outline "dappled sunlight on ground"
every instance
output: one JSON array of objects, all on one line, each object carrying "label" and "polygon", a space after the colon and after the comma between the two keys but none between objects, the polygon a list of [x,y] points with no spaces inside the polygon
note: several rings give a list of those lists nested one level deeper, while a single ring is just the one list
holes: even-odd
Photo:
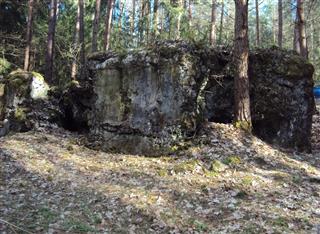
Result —
[{"label": "dappled sunlight on ground", "polygon": [[34,233],[62,233],[66,232],[101,233],[105,232],[166,233],[173,231],[180,233],[208,232],[219,233],[223,232],[246,233],[268,232],[283,233],[309,233],[316,230],[316,225],[320,224],[320,170],[319,157],[309,154],[287,153],[271,146],[254,137],[237,130],[230,125],[218,124],[211,124],[208,131],[193,142],[191,147],[174,155],[155,158],[135,155],[111,154],[91,150],[82,146],[81,137],[63,131],[54,133],[32,132],[16,134],[0,139],[0,232],[6,231],[10,233],[19,232],[19,228]]}]

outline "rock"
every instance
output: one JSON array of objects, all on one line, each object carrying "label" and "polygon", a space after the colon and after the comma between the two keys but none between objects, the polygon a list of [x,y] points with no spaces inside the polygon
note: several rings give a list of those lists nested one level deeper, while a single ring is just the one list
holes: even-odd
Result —
[{"label": "rock", "polygon": [[47,99],[48,97],[49,86],[48,85],[45,81],[42,75],[38,73],[34,72],[32,72],[33,77],[32,75],[31,91],[30,95],[32,99],[36,100],[39,99]]},{"label": "rock", "polygon": [[0,76],[2,76],[7,75],[10,71],[11,68],[11,64],[4,58],[0,58]]},{"label": "rock", "polygon": [[[33,72],[27,72],[20,70],[16,70],[7,75],[4,80],[4,84],[0,84],[0,107],[3,106],[0,110],[0,121],[4,120],[5,125],[1,130],[3,136],[7,133],[9,128],[13,131],[26,131],[46,125],[54,125],[55,122],[58,122],[58,104],[53,104],[52,100],[48,100],[48,94],[49,88],[41,74]],[[1,91],[1,87],[4,87],[2,93]],[[1,115],[1,109],[3,110]]]},{"label": "rock", "polygon": [[[249,72],[250,84],[251,108],[253,123],[253,129],[255,134],[262,139],[270,143],[279,145],[282,147],[296,149],[300,151],[311,151],[311,145],[310,141],[311,135],[312,116],[314,113],[314,100],[312,92],[313,84],[312,76],[314,71],[313,66],[301,57],[296,54],[274,48],[270,49],[255,51],[250,54]],[[205,91],[206,108],[205,112],[206,118],[212,121],[223,122],[232,122],[233,118],[233,77],[226,72],[219,80],[214,78],[215,73],[212,73],[206,86]]]}]

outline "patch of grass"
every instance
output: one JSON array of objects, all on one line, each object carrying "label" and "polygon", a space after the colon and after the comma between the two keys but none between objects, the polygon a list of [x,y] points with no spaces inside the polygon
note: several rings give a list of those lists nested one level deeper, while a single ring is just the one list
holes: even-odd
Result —
[{"label": "patch of grass", "polygon": [[250,224],[246,226],[241,233],[246,234],[250,234],[263,233],[263,230],[256,224]]},{"label": "patch of grass", "polygon": [[194,159],[192,160],[190,160],[176,164],[173,169],[174,172],[178,174],[180,173],[193,172],[194,172],[198,165],[200,165],[200,162],[198,160]]},{"label": "patch of grass", "polygon": [[211,163],[210,167],[210,171],[215,172],[222,172],[226,170],[227,166],[218,160],[213,160]]},{"label": "patch of grass", "polygon": [[280,217],[276,218],[274,221],[273,219],[273,224],[277,226],[283,227],[287,228],[288,227],[288,223],[286,219],[282,217]]},{"label": "patch of grass", "polygon": [[241,183],[243,184],[241,185],[247,186],[251,186],[254,180],[254,179],[251,175],[247,175],[243,177]]},{"label": "patch of grass", "polygon": [[204,232],[208,231],[208,225],[198,220],[194,220],[193,223],[194,229],[199,232]]},{"label": "patch of grass", "polygon": [[22,108],[17,108],[15,111],[15,115],[14,113],[15,118],[19,121],[23,121],[26,120],[26,114],[24,109]]},{"label": "patch of grass", "polygon": [[81,233],[96,232],[95,228],[92,227],[88,224],[82,221],[77,219],[71,218],[72,219],[67,219],[65,223],[64,224],[64,229],[69,232],[76,233]]},{"label": "patch of grass", "polygon": [[50,209],[51,208],[45,207],[43,207],[38,210],[38,214],[41,225],[44,229],[48,229],[49,228],[49,224],[55,222],[57,220],[58,216],[58,214]]},{"label": "patch of grass", "polygon": [[211,177],[218,177],[219,175],[219,173],[218,172],[206,170],[205,173],[206,176]]},{"label": "patch of grass", "polygon": [[236,155],[231,155],[233,156],[230,156],[223,160],[223,163],[229,166],[234,167],[235,167],[241,164],[241,162],[242,162],[240,157]]},{"label": "patch of grass", "polygon": [[160,177],[164,177],[168,175],[168,171],[165,169],[161,169],[158,171],[158,174]]}]

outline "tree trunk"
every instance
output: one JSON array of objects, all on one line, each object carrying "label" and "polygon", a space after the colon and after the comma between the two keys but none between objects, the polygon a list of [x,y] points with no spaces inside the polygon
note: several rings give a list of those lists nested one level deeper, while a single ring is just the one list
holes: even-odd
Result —
[{"label": "tree trunk", "polygon": [[192,13],[191,0],[189,0],[188,11],[188,19],[189,31],[191,29],[192,23]]},{"label": "tree trunk", "polygon": [[135,27],[135,14],[136,4],[136,0],[132,0],[132,13],[131,26],[131,30],[132,36],[134,35]]},{"label": "tree trunk", "polygon": [[236,127],[249,131],[251,131],[252,125],[251,119],[249,87],[248,68],[249,43],[248,40],[248,0],[235,0],[235,34],[234,55],[235,71],[234,96],[235,100],[234,121]]},{"label": "tree trunk", "polygon": [[[180,39],[181,29],[181,21],[182,13],[180,9],[177,17],[176,37],[176,39]],[[182,0],[178,0],[177,2],[177,6],[178,8],[182,8],[183,6],[182,7],[183,3]]]},{"label": "tree trunk", "polygon": [[105,20],[105,24],[104,41],[104,51],[107,51],[109,49],[110,45],[110,39],[112,18],[112,14],[114,6],[114,0],[108,0],[106,16]]},{"label": "tree trunk", "polygon": [[224,1],[222,0],[221,5],[221,9],[220,22],[219,37],[219,43],[221,46],[222,42],[222,38],[223,28],[224,12]]},{"label": "tree trunk", "polygon": [[154,15],[153,20],[153,30],[154,38],[156,38],[158,34],[158,8],[159,0],[154,0],[153,17]]},{"label": "tree trunk", "polygon": [[259,18],[259,1],[257,0],[255,0],[256,16],[256,46],[259,47],[260,47],[260,33]]},{"label": "tree trunk", "polygon": [[48,82],[53,82],[53,68],[54,48],[54,44],[55,34],[56,22],[57,4],[57,0],[51,0],[50,7],[50,12],[48,29],[47,44],[46,58],[45,61],[46,61],[45,76]]},{"label": "tree trunk", "polygon": [[210,44],[211,46],[215,46],[216,42],[216,0],[212,0],[211,15],[211,22],[210,39]]},{"label": "tree trunk", "polygon": [[304,58],[308,58],[307,42],[306,37],[305,21],[303,3],[304,5],[304,0],[297,0],[297,18],[298,20],[297,25],[297,29],[299,37],[300,53],[300,55],[304,57]]},{"label": "tree trunk", "polygon": [[283,34],[283,11],[282,0],[278,0],[278,45],[281,49],[282,48]]},{"label": "tree trunk", "polygon": [[100,17],[101,1],[102,0],[96,0],[96,3],[94,15],[93,27],[92,36],[92,52],[96,52],[97,50],[97,38],[99,30]]},{"label": "tree trunk", "polygon": [[299,55],[300,53],[300,43],[299,36],[298,21],[297,17],[296,15],[296,20],[294,22],[294,35],[293,44],[293,48]]},{"label": "tree trunk", "polygon": [[139,40],[142,45],[143,42],[144,33],[145,17],[145,11],[146,5],[145,0],[141,0],[140,11],[139,28]]},{"label": "tree trunk", "polygon": [[[84,74],[83,69],[84,64],[85,66],[84,39],[84,5],[83,0],[78,0],[78,7],[77,14],[76,27],[74,41],[74,47],[75,51],[79,50],[80,62],[79,60],[80,68],[80,79],[82,79]],[[71,76],[72,80],[76,80],[77,75],[78,71],[78,58],[77,53],[75,56],[74,54],[73,64],[72,62]]]},{"label": "tree trunk", "polygon": [[25,54],[24,65],[24,70],[29,71],[30,61],[30,53],[32,41],[32,31],[33,13],[33,8],[34,0],[29,0],[28,7],[28,20],[27,25],[26,42]]}]

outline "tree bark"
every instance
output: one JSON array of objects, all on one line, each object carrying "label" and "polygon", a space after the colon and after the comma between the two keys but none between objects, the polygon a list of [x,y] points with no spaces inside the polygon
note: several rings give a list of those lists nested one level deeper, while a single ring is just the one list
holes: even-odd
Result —
[{"label": "tree bark", "polygon": [[[83,73],[83,68],[85,64],[84,39],[84,4],[83,0],[78,0],[78,7],[77,14],[76,27],[74,41],[74,47],[75,51],[79,50],[79,54],[80,62],[79,60],[80,68],[80,79],[84,78],[83,77],[84,71]],[[71,72],[71,76],[72,80],[76,80],[77,75],[78,71],[78,57],[79,56],[75,55],[73,60]]]},{"label": "tree bark", "polygon": [[256,16],[256,46],[259,47],[260,47],[260,32],[259,17],[259,1],[257,0],[255,0]]},{"label": "tree bark", "polygon": [[96,52],[97,50],[98,45],[97,44],[97,38],[99,30],[100,17],[101,5],[101,0],[96,0],[96,3],[94,15],[93,27],[92,36],[92,52]]},{"label": "tree bark", "polygon": [[33,8],[34,0],[29,0],[28,7],[28,20],[27,25],[26,42],[25,54],[24,65],[24,70],[29,71],[30,67],[30,53],[32,41],[32,33],[33,15]]},{"label": "tree bark", "polygon": [[192,23],[192,13],[191,0],[189,0],[188,11],[188,19],[189,31],[191,29]]},{"label": "tree bark", "polygon": [[158,20],[159,22],[158,17],[158,8],[159,0],[154,0],[153,15],[153,33],[155,38],[157,37],[158,33],[158,22],[159,24]]},{"label": "tree bark", "polygon": [[297,25],[297,29],[299,37],[300,53],[300,55],[304,57],[304,58],[308,58],[307,42],[306,38],[306,34],[305,21],[303,3],[304,5],[304,0],[297,0],[297,18],[298,20]]},{"label": "tree bark", "polygon": [[104,41],[104,51],[107,51],[109,49],[110,45],[110,38],[112,22],[112,14],[114,6],[114,0],[108,0],[106,16],[105,20],[105,24]]},{"label": "tree bark", "polygon": [[282,48],[283,34],[283,11],[282,0],[278,0],[278,45],[281,49]]},{"label": "tree bark", "polygon": [[132,36],[134,35],[135,27],[135,16],[136,4],[136,0],[132,0],[132,13],[131,26],[131,30]]},{"label": "tree bark", "polygon": [[56,26],[57,0],[51,0],[50,5],[50,9],[49,24],[48,28],[47,45],[46,57],[45,61],[46,65],[45,72],[45,76],[48,82],[53,82],[53,66],[54,50],[55,30]]},{"label": "tree bark", "polygon": [[222,44],[222,38],[223,28],[224,12],[224,0],[222,0],[221,5],[221,9],[220,22],[219,37],[219,44]]},{"label": "tree bark", "polygon": [[299,36],[298,21],[297,16],[296,15],[296,20],[294,22],[294,35],[293,44],[293,48],[299,55],[300,53],[300,41]]},{"label": "tree bark", "polygon": [[216,44],[216,0],[212,0],[211,15],[211,22],[210,39],[210,44],[211,46],[215,46]]},{"label": "tree bark", "polygon": [[235,72],[235,76],[234,101],[235,99],[234,122],[236,127],[249,131],[251,131],[252,125],[251,119],[250,104],[249,86],[248,67],[249,43],[248,38],[248,0],[235,0],[235,37],[234,52]]}]

